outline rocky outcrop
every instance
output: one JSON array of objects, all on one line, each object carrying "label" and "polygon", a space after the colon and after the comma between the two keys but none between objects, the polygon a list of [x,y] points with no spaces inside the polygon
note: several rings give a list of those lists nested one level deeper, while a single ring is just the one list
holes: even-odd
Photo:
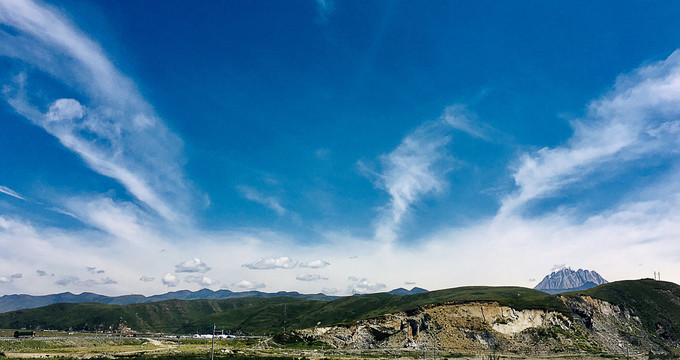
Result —
[{"label": "rocky outcrop", "polygon": [[472,302],[460,304],[446,304],[421,308],[360,321],[350,325],[341,325],[315,328],[302,331],[305,336],[311,336],[336,348],[357,348],[364,349],[387,348],[436,348],[467,352],[477,352],[490,350],[516,352],[548,352],[549,348],[537,349],[532,345],[527,347],[524,337],[527,330],[537,328],[557,328],[566,332],[571,326],[571,321],[563,314],[538,310],[525,310],[519,311],[497,303]]},{"label": "rocky outcrop", "polygon": [[641,320],[629,309],[587,296],[561,297],[573,315],[574,320],[585,328],[593,340],[599,344],[610,353],[623,354],[627,351],[638,353],[666,353],[669,349],[667,343],[659,338],[658,334],[651,334],[645,330]]},{"label": "rocky outcrop", "polygon": [[518,310],[492,302],[451,303],[425,307],[364,320],[351,324],[321,327],[299,331],[303,336],[324,342],[335,348],[348,349],[430,349],[435,348],[451,352],[476,353],[491,351],[507,353],[544,355],[558,353],[623,354],[627,351],[632,354],[668,353],[669,348],[655,340],[655,335],[646,333],[640,321],[630,310],[586,296],[580,297],[573,296],[560,298],[572,313],[567,315],[558,312],[539,310]]}]

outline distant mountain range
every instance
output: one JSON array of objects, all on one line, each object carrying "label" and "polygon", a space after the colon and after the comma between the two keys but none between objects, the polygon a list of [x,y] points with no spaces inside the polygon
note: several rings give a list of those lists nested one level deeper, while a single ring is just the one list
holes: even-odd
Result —
[{"label": "distant mountain range", "polygon": [[107,304],[122,305],[157,302],[167,300],[223,299],[249,297],[262,297],[266,298],[275,297],[290,297],[309,300],[315,300],[330,301],[339,298],[338,296],[329,296],[321,293],[317,294],[301,294],[297,292],[286,292],[268,293],[257,291],[235,292],[228,290],[222,290],[214,291],[206,289],[196,291],[182,290],[158,295],[146,296],[137,294],[111,297],[88,292],[78,294],[74,294],[69,292],[40,296],[24,295],[5,295],[0,298],[0,313],[23,309],[36,308],[57,303],[86,303],[91,302]]},{"label": "distant mountain range", "polygon": [[[228,290],[213,291],[208,289],[203,289],[198,291],[181,290],[158,295],[146,296],[137,294],[111,297],[88,292],[74,294],[69,292],[40,296],[24,295],[5,295],[0,298],[0,313],[16,310],[36,308],[58,303],[98,303],[118,305],[124,305],[157,302],[167,300],[223,299],[253,297],[269,298],[276,297],[291,297],[300,299],[311,300],[331,301],[340,298],[339,296],[330,296],[322,293],[314,294],[301,294],[297,292],[283,292],[269,293],[257,291],[235,292]],[[409,291],[403,288],[395,289],[387,293],[395,295],[411,295],[428,291],[424,289],[415,287]]]},{"label": "distant mountain range", "polygon": [[599,285],[608,283],[608,281],[603,278],[595,271],[579,269],[575,271],[573,269],[566,267],[547,275],[534,289],[542,291],[551,294],[556,294],[571,291],[577,291],[589,289]]},{"label": "distant mountain range", "polygon": [[428,292],[428,290],[422,288],[416,287],[415,287],[410,290],[408,290],[404,288],[399,288],[389,291],[388,294],[395,295],[411,295]]}]

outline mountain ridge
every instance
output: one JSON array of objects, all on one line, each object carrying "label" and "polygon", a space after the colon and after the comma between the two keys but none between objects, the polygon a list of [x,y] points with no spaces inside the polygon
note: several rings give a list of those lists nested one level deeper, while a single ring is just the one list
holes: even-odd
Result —
[{"label": "mountain ridge", "polygon": [[563,292],[584,290],[592,288],[596,286],[608,283],[608,281],[606,280],[595,271],[582,269],[574,270],[569,267],[564,267],[556,271],[554,271],[550,274],[545,276],[541,282],[533,288],[550,294],[558,294]]},{"label": "mountain ridge", "polygon": [[[269,298],[274,297],[290,297],[309,300],[331,301],[343,297],[339,296],[326,295],[322,293],[312,294],[303,294],[296,291],[281,291],[273,293],[254,291],[235,292],[224,289],[215,291],[206,288],[195,291],[187,290],[178,290],[156,295],[147,296],[139,294],[135,294],[116,296],[109,296],[88,292],[77,294],[66,292],[44,295],[13,294],[0,296],[0,313],[4,313],[17,310],[37,308],[59,303],[98,303],[114,305],[124,305],[148,303],[170,300],[178,300],[223,299],[253,297]],[[411,295],[429,291],[418,287],[414,287],[410,290],[398,288],[387,293],[398,295]]]},{"label": "mountain ridge", "polygon": [[14,294],[5,295],[0,297],[0,314],[16,310],[37,308],[59,303],[98,303],[114,305],[125,305],[156,302],[168,300],[222,299],[248,297],[279,297],[283,296],[303,299],[329,301],[339,298],[339,296],[330,296],[322,293],[314,294],[304,294],[294,291],[288,292],[282,291],[274,293],[255,291],[235,292],[224,289],[215,291],[205,288],[197,291],[183,290],[174,291],[156,295],[147,296],[139,294],[135,294],[116,296],[109,296],[88,292],[77,294],[66,292],[54,294],[42,295]]}]

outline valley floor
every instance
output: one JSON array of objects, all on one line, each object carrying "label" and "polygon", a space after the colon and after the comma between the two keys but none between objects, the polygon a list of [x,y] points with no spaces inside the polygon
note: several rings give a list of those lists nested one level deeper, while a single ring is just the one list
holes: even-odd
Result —
[{"label": "valley floor", "polygon": [[[0,354],[0,358],[13,359],[79,359],[174,360],[211,359],[211,341],[207,339],[182,339],[166,337],[149,337],[131,338],[90,334],[51,333],[45,336],[15,339],[0,331]],[[272,347],[265,338],[216,340],[214,346],[214,359],[245,360],[255,359],[276,360],[308,359],[313,360],[394,359],[410,360],[419,359],[541,359],[545,360],[558,359],[626,359],[624,354],[616,354],[606,357],[598,357],[582,354],[549,354],[539,355],[496,354],[492,356],[488,352],[458,353],[440,349],[435,352],[431,349],[420,350],[412,349],[373,349],[369,350],[347,349],[342,350],[318,348]],[[631,354],[630,359],[649,359],[646,354]]]}]

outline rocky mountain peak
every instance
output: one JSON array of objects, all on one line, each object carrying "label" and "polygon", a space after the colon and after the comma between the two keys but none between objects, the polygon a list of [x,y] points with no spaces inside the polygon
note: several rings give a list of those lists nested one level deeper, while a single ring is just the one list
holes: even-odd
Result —
[{"label": "rocky mountain peak", "polygon": [[595,271],[580,269],[576,270],[576,271],[568,267],[565,267],[561,269],[553,272],[545,277],[534,289],[539,290],[553,294],[568,291],[583,290],[607,283],[607,281]]}]

